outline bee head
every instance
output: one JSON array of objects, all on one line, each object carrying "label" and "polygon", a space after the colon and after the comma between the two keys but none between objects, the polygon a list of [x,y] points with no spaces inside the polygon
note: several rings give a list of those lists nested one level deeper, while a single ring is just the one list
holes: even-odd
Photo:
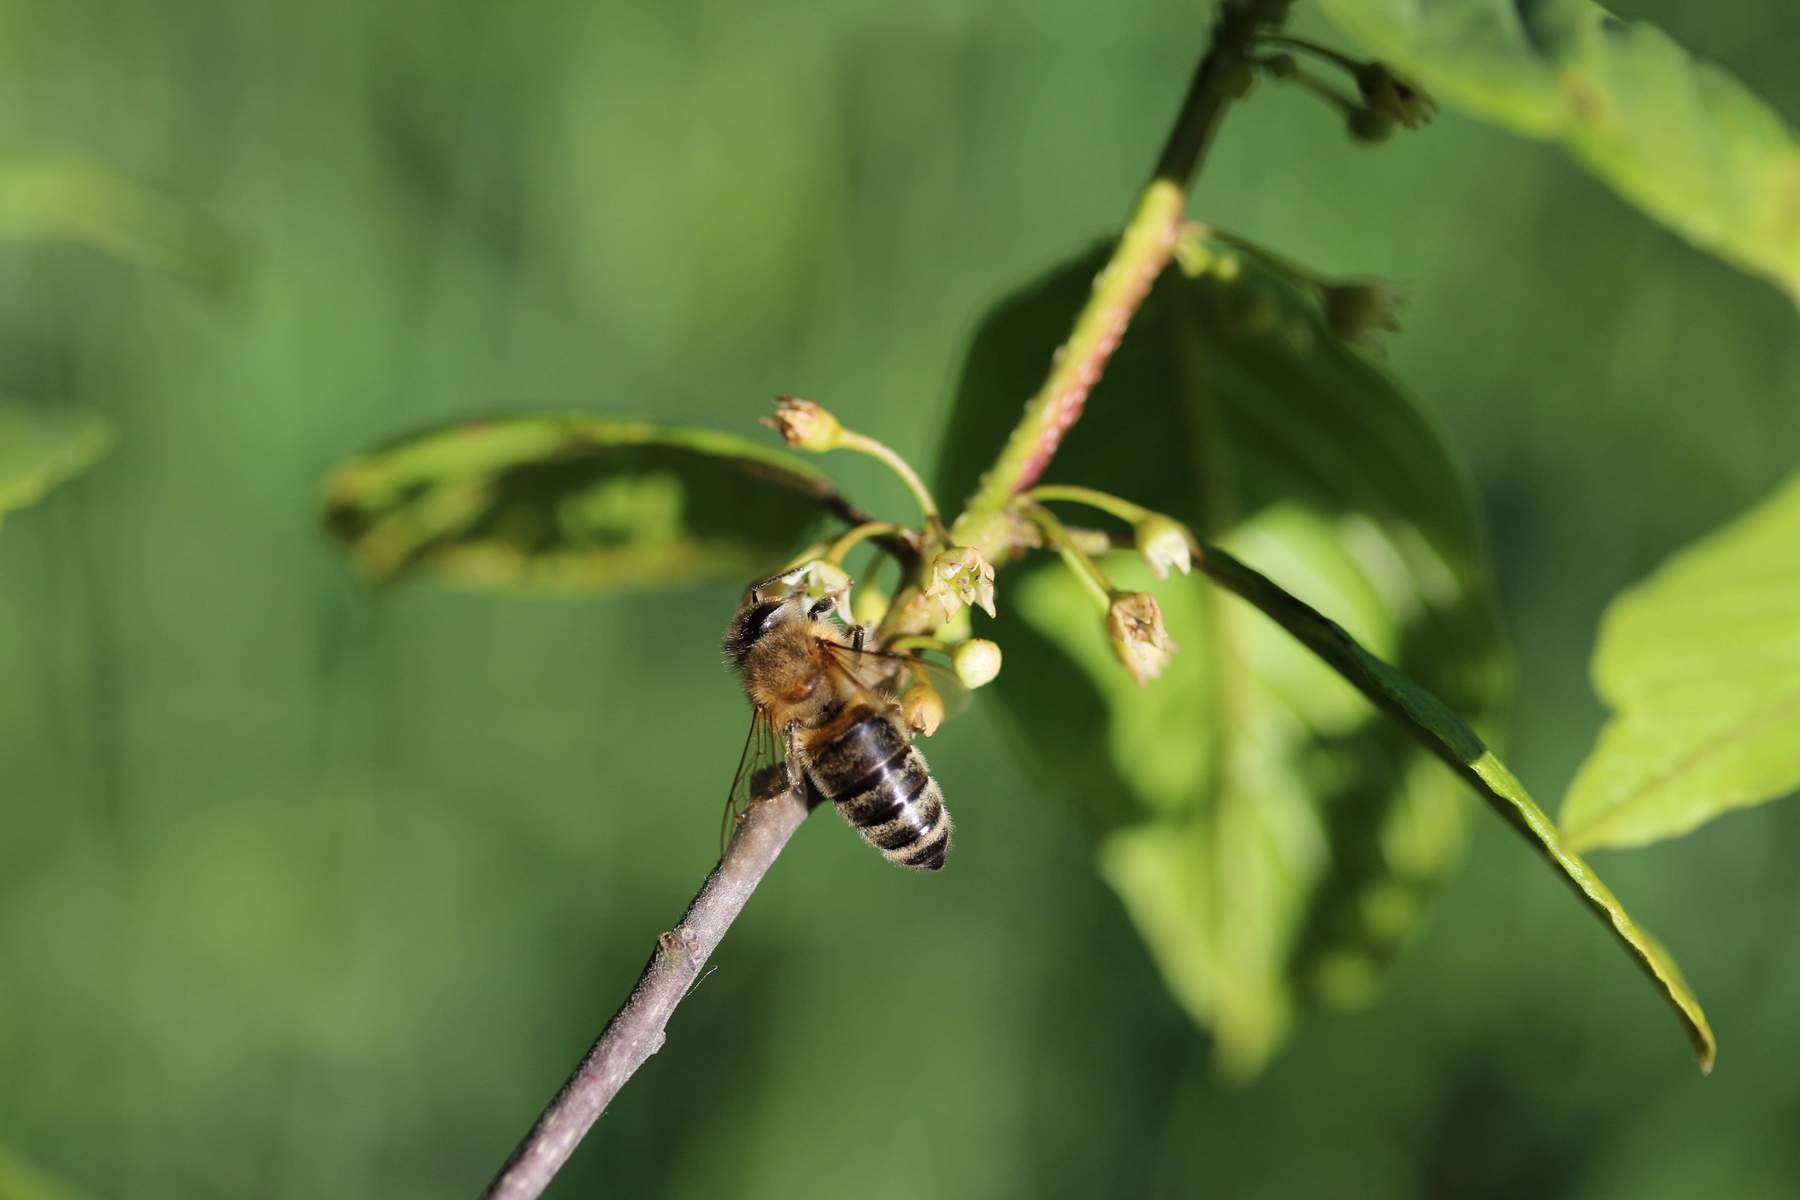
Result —
[{"label": "bee head", "polygon": [[752,647],[767,633],[789,620],[801,619],[804,615],[803,598],[790,595],[781,599],[747,601],[733,619],[724,637],[724,651],[729,663],[741,670]]}]

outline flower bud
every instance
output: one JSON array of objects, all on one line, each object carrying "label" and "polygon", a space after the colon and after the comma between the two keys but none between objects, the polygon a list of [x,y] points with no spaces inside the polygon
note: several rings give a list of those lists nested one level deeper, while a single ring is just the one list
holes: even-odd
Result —
[{"label": "flower bud", "polygon": [[851,616],[853,623],[869,628],[877,626],[886,614],[891,598],[888,593],[872,583],[866,582],[854,591],[851,602]]},{"label": "flower bud", "polygon": [[1178,646],[1169,638],[1158,602],[1149,593],[1119,593],[1114,598],[1107,614],[1107,628],[1114,652],[1140,686],[1159,676]]},{"label": "flower bud", "polygon": [[953,547],[938,554],[930,565],[930,581],[923,592],[924,598],[937,605],[942,617],[940,623],[949,621],[961,606],[973,605],[981,608],[991,618],[996,615],[994,600],[994,569],[976,549],[966,547]]},{"label": "flower bud", "polygon": [[952,666],[960,682],[970,689],[978,688],[992,681],[1001,669],[1002,657],[1000,648],[995,642],[984,639],[970,639],[955,646],[950,654]]},{"label": "flower bud", "polygon": [[1255,84],[1255,72],[1250,64],[1240,60],[1223,67],[1219,72],[1215,81],[1219,94],[1234,99],[1242,99],[1249,94]]},{"label": "flower bud", "polygon": [[1136,549],[1158,579],[1167,579],[1170,566],[1185,575],[1190,572],[1192,565],[1191,546],[1187,530],[1177,522],[1160,514],[1152,514],[1137,523],[1134,530]]},{"label": "flower bud", "polygon": [[1403,295],[1396,285],[1373,279],[1353,279],[1330,284],[1323,289],[1324,309],[1328,324],[1337,335],[1346,340],[1369,344],[1382,332],[1399,330],[1397,311]]},{"label": "flower bud", "polygon": [[1355,141],[1367,144],[1375,144],[1384,141],[1392,134],[1395,123],[1391,117],[1365,107],[1351,108],[1346,115],[1347,130]]},{"label": "flower bud", "polygon": [[933,735],[945,718],[945,706],[942,697],[924,678],[918,678],[900,699],[900,706],[904,717],[912,729],[927,737]]},{"label": "flower bud", "polygon": [[1432,97],[1421,88],[1396,74],[1382,62],[1365,63],[1356,73],[1356,81],[1362,97],[1369,110],[1393,123],[1397,123],[1409,129],[1417,128],[1430,121],[1438,106]]},{"label": "flower bud", "polygon": [[843,429],[836,418],[827,410],[813,402],[788,396],[776,398],[777,411],[774,416],[761,418],[761,423],[779,432],[790,447],[813,452],[823,452],[834,449],[839,443]]}]

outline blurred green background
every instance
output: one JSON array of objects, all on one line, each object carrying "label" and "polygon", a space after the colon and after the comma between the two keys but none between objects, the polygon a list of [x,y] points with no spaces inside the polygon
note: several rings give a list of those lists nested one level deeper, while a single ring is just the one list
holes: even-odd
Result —
[{"label": "blurred green background", "polygon": [[[776,391],[815,396],[929,468],[967,337],[988,302],[1120,225],[1203,43],[1211,6],[1189,3],[491,4],[0,1],[0,163],[93,162],[192,202],[234,234],[239,268],[226,287],[144,272],[76,246],[0,245],[0,394],[108,414],[119,446],[96,472],[7,523],[0,541],[0,1145],[88,1196],[432,1196],[476,1193],[597,1031],[706,868],[746,713],[716,651],[735,589],[565,604],[361,588],[315,526],[316,485],[336,461],[388,433],[484,410],[585,406],[748,430]],[[803,828],[652,1061],[582,1146],[560,1195],[1779,1196],[1800,1192],[1799,805],[1769,805],[1644,852],[1596,856],[1613,887],[1677,953],[1721,1034],[1720,1068],[1702,1081],[1662,1003],[1541,862],[1484,813],[1467,863],[1373,1010],[1311,1019],[1258,1083],[1227,1089],[1212,1079],[1205,1040],[1172,1005],[1067,814],[1035,798],[978,704],[930,746],[960,826],[955,868],[929,879],[886,868],[828,813]],[[1231,120],[1195,196],[1194,212],[1333,272],[1387,274],[1410,285],[1407,327],[1387,356],[1471,472],[1491,531],[1505,614],[1521,659],[1511,765],[1553,804],[1600,723],[1585,667],[1603,602],[1672,549],[1763,496],[1800,458],[1800,352],[1789,302],[1654,227],[1557,154],[1446,113],[1427,133],[1363,151],[1305,97],[1265,88]],[[1779,0],[1617,3],[1729,65],[1789,116],[1800,115],[1799,16]],[[906,497],[874,467],[830,463],[861,503],[901,514]],[[1330,34],[1303,2],[1300,29]]]}]

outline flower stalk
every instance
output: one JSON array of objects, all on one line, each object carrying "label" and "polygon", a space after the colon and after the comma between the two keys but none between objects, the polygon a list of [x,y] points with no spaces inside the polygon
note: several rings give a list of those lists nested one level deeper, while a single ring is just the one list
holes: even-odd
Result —
[{"label": "flower stalk", "polygon": [[815,402],[790,396],[776,398],[776,414],[761,419],[761,423],[781,434],[790,447],[815,453],[842,449],[864,454],[879,460],[897,475],[919,505],[928,532],[940,542],[948,540],[941,514],[934,498],[914,468],[894,450],[876,439],[846,428],[832,413]]},{"label": "flower stalk", "polygon": [[820,556],[835,564],[841,565],[849,551],[864,540],[892,535],[900,535],[906,532],[900,525],[890,522],[868,522],[851,528],[825,548]]},{"label": "flower stalk", "polygon": [[1175,251],[1190,185],[1227,109],[1243,92],[1242,77],[1257,38],[1283,24],[1292,0],[1227,0],[1213,29],[1208,50],[1199,65],[1149,184],[1141,193],[1134,212],[1066,340],[1053,357],[1050,371],[952,528],[954,542],[976,547],[993,562],[1005,559],[1014,548],[1004,511],[1013,497],[1037,482],[1076,420],[1135,313]]},{"label": "flower stalk", "polygon": [[1057,552],[1071,572],[1081,581],[1097,603],[1098,611],[1105,613],[1111,607],[1115,591],[1111,583],[1090,556],[1079,548],[1067,529],[1055,515],[1039,504],[1028,503],[1020,506],[1023,512],[1041,532],[1046,545]]}]

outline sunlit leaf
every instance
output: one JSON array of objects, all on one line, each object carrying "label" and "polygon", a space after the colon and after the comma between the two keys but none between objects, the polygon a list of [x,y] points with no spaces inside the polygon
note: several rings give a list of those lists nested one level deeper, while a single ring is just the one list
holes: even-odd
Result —
[{"label": "sunlit leaf", "polygon": [[1603,618],[1593,669],[1597,690],[1614,712],[1565,800],[1560,819],[1569,841],[1579,847],[1631,847],[1682,834],[1726,812],[1800,791],[1800,475],[1755,509],[1670,558],[1650,579],[1618,596]]},{"label": "sunlit leaf", "polygon": [[757,572],[778,567],[829,514],[848,520],[855,515],[824,474],[789,454],[728,434],[573,413],[504,416],[455,424],[398,440],[345,463],[325,484],[325,520],[366,576],[382,581],[415,578],[482,590],[590,593],[709,580],[747,581]]},{"label": "sunlit leaf", "polygon": [[1587,0],[1324,0],[1325,11],[1368,50],[1410,73],[1441,100],[1529,136],[1555,141],[1629,200],[1700,246],[1745,269],[1769,277],[1800,301],[1800,144],[1780,116],[1729,72],[1695,58],[1650,24],[1620,19]]},{"label": "sunlit leaf", "polygon": [[238,269],[239,250],[224,230],[194,207],[97,167],[65,164],[0,165],[0,240],[64,241],[85,244],[128,263],[181,276],[215,289],[230,286]]},{"label": "sunlit leaf", "polygon": [[[1115,555],[1103,564],[1118,585],[1156,591],[1180,650],[1161,679],[1140,690],[1114,660],[1092,600],[1053,559],[1012,569],[1001,578],[999,639],[1007,664],[991,688],[1049,789],[1075,808],[1094,836],[1101,870],[1121,896],[1178,1001],[1215,1034],[1220,1068],[1239,1077],[1254,1073],[1278,1047],[1307,1003],[1354,1004],[1371,996],[1463,842],[1469,809],[1459,784],[1284,631],[1195,575],[1158,584],[1131,556]],[[1316,303],[1270,272],[1217,248],[1187,260],[1199,277],[1167,276],[1152,294],[1051,469],[1051,480],[1102,487],[1177,516],[1261,563],[1476,717],[1489,717],[1505,684],[1502,657],[1464,487],[1429,428],[1384,375],[1329,334]],[[964,495],[1036,380],[1100,264],[1090,256],[992,313],[972,349],[944,456],[944,496]]]},{"label": "sunlit leaf", "polygon": [[35,503],[58,484],[86,470],[109,449],[112,438],[109,425],[91,413],[0,405],[0,514]]}]

